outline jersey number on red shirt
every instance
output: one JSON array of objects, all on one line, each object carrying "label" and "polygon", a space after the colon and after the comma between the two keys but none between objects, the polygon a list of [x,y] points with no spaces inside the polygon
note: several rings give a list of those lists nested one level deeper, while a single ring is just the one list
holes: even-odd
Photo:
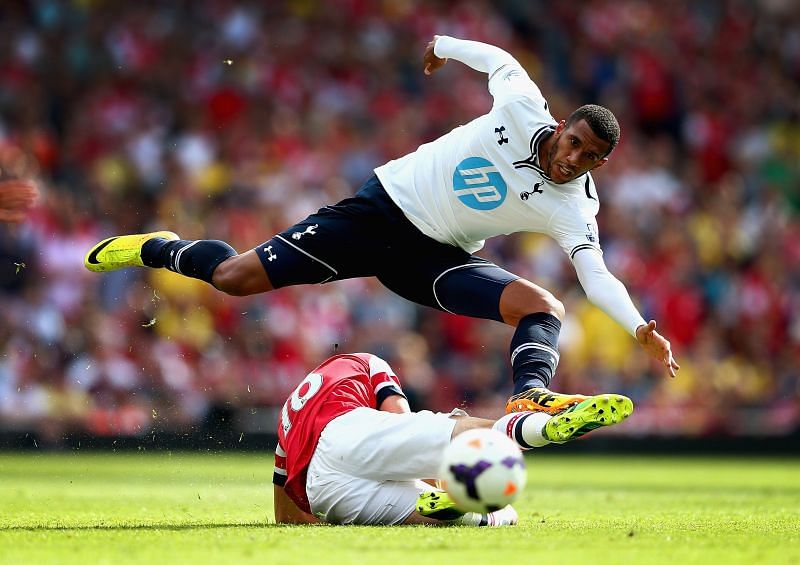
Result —
[{"label": "jersey number on red shirt", "polygon": [[283,406],[281,413],[281,424],[285,436],[292,427],[292,421],[291,414],[300,411],[313,396],[318,393],[322,386],[323,382],[323,375],[319,373],[310,373],[305,378],[292,393]]}]

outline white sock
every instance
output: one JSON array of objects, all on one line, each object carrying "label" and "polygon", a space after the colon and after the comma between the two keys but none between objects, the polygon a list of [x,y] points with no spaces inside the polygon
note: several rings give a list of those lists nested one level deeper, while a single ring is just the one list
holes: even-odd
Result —
[{"label": "white sock", "polygon": [[545,424],[553,417],[551,415],[541,412],[518,412],[505,415],[494,423],[493,429],[505,434],[512,439],[519,445],[521,449],[525,450],[546,445],[552,443],[544,437],[543,432]]},{"label": "white sock", "polygon": [[473,526],[480,526],[483,521],[486,521],[486,516],[482,514],[473,512],[468,512],[453,522],[464,525]]},{"label": "white sock", "polygon": [[518,515],[516,511],[512,506],[509,505],[499,510],[488,514],[483,514],[471,512],[467,513],[463,516],[453,522],[465,525],[483,527],[496,527],[516,525],[518,521]]}]

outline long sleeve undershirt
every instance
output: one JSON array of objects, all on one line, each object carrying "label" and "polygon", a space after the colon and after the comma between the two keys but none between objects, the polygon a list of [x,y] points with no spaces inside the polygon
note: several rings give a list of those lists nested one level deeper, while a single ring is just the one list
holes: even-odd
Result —
[{"label": "long sleeve undershirt", "polygon": [[596,250],[587,249],[576,252],[573,262],[579,281],[585,292],[589,301],[602,310],[629,332],[634,338],[636,327],[646,323],[633,303],[624,285],[609,272],[601,256]]},{"label": "long sleeve undershirt", "polygon": [[508,64],[519,64],[516,60],[507,52],[495,46],[475,41],[458,39],[448,36],[439,36],[434,46],[434,53],[438,58],[454,59],[465,64],[478,71],[491,75],[500,68]]}]

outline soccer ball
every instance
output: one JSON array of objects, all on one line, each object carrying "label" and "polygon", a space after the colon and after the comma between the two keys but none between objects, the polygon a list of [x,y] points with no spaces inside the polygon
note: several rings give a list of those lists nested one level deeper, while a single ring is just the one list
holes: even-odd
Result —
[{"label": "soccer ball", "polygon": [[524,460],[520,449],[512,440],[500,432],[490,429],[474,429],[457,435],[445,450],[440,475],[442,485],[461,511],[484,513],[496,511],[513,502],[524,488],[527,477]]}]

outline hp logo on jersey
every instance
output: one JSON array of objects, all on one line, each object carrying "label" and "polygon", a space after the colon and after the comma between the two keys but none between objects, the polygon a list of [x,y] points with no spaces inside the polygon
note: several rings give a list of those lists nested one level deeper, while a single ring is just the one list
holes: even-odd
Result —
[{"label": "hp logo on jersey", "polygon": [[460,201],[469,208],[484,211],[495,209],[501,205],[507,196],[507,187],[506,183],[494,165],[486,159],[481,157],[470,157],[465,159],[457,166],[453,175],[453,190]]}]

